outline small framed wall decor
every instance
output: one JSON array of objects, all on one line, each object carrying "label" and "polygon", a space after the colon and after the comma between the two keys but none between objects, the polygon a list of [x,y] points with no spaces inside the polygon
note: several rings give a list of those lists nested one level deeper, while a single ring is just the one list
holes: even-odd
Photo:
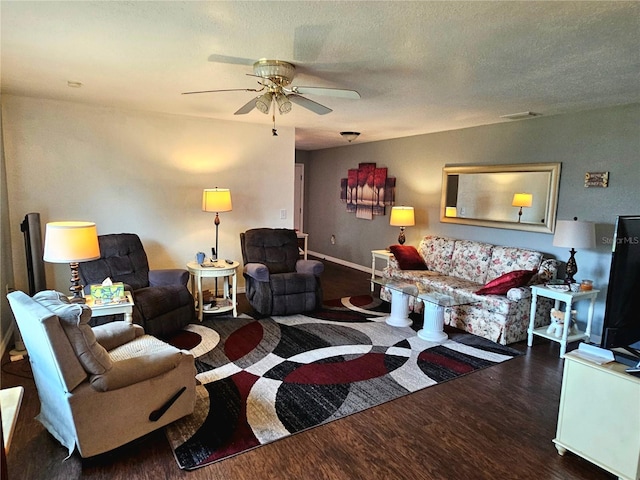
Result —
[{"label": "small framed wall decor", "polygon": [[584,188],[599,187],[604,188],[608,187],[609,176],[609,172],[586,172],[585,177]]}]

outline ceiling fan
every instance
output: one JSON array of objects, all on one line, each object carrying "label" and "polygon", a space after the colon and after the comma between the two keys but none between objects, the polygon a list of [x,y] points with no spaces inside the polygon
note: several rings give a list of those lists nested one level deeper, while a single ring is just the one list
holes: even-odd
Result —
[{"label": "ceiling fan", "polygon": [[352,99],[360,99],[358,91],[332,88],[296,86],[290,85],[296,73],[296,67],[288,62],[279,60],[261,59],[253,63],[253,74],[246,75],[257,77],[260,88],[251,89],[247,88],[214,90],[183,92],[183,95],[235,91],[266,92],[249,101],[233,114],[238,115],[247,114],[255,108],[265,114],[269,114],[273,105],[274,116],[276,107],[281,115],[291,111],[292,102],[317,114],[322,115],[329,113],[333,110],[301,95],[309,94],[322,95]]}]

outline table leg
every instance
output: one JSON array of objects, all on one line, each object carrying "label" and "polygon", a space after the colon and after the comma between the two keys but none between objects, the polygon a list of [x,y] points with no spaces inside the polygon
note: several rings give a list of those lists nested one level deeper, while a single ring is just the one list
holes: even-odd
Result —
[{"label": "table leg", "polygon": [[197,275],[197,285],[198,307],[198,318],[199,322],[203,322],[203,303],[202,282],[202,277],[199,275]]},{"label": "table leg", "polygon": [[132,313],[132,309],[131,307],[124,315],[124,320],[130,324],[134,323],[133,322]]},{"label": "table leg", "polygon": [[237,311],[236,292],[236,288],[237,276],[235,270],[232,276],[232,290],[231,295],[232,299],[233,311],[233,316],[237,318]]},{"label": "table leg", "polygon": [[399,327],[404,327],[412,325],[412,321],[409,317],[409,295],[394,289],[390,289],[392,297],[391,302],[391,312],[385,321],[388,325]]},{"label": "table leg", "polygon": [[373,281],[375,277],[375,273],[376,259],[375,255],[372,254],[372,259],[371,278],[370,286],[371,288],[371,292],[373,292],[375,287]]},{"label": "table leg", "polygon": [[565,309],[564,322],[562,336],[560,343],[560,358],[564,358],[566,352],[568,336],[568,332],[571,321],[571,317],[572,303],[570,300],[569,302],[565,302]]},{"label": "table leg", "polygon": [[533,333],[535,325],[535,320],[537,308],[537,293],[533,292],[532,295],[530,314],[530,319],[528,331],[528,337],[527,344],[530,348],[533,344]]},{"label": "table leg", "polygon": [[435,342],[444,342],[449,337],[444,331],[444,311],[445,307],[429,302],[424,301],[424,319],[423,328],[416,333],[418,337],[424,340]]}]

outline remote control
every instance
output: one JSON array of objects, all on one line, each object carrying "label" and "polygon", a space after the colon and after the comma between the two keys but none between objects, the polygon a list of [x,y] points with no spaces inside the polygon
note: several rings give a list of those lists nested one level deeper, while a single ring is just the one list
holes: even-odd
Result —
[{"label": "remote control", "polygon": [[225,262],[230,265],[233,264],[233,261],[228,259],[226,259]]}]

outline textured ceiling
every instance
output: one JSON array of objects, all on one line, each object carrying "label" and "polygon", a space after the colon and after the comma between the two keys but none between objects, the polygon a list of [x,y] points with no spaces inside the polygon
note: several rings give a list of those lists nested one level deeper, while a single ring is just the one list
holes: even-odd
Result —
[{"label": "textured ceiling", "polygon": [[[294,85],[355,89],[362,95],[360,100],[308,95],[311,99],[335,110],[320,117],[295,104],[290,114],[276,116],[276,125],[296,128],[296,148],[307,150],[346,145],[338,131],[360,131],[359,143],[507,121],[499,115],[528,111],[551,115],[640,101],[640,2],[423,2],[390,1],[386,2],[137,2],[39,2],[1,1],[1,92],[117,107],[264,124],[266,135],[271,134],[272,118],[255,110],[239,117],[232,114],[255,94],[244,91],[181,96],[184,91],[232,88],[257,88],[250,64],[260,58],[287,60],[298,66]],[[82,82],[82,88],[68,88],[67,81]]]}]

